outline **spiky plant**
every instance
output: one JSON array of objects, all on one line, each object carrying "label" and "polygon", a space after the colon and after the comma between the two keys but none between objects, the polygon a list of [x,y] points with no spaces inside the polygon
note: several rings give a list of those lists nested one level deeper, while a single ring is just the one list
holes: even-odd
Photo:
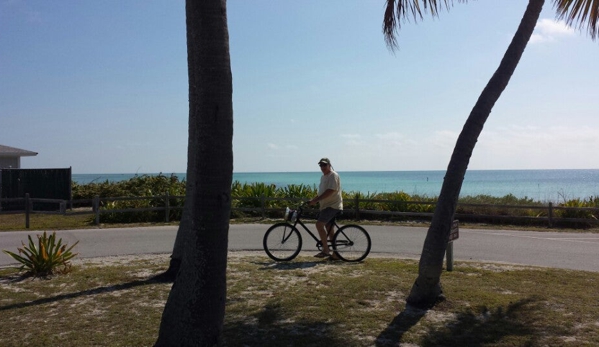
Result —
[{"label": "spiky plant", "polygon": [[62,245],[62,239],[57,237],[54,231],[50,236],[45,232],[41,235],[37,235],[38,241],[36,244],[30,234],[28,237],[29,242],[26,246],[22,241],[22,247],[17,249],[19,254],[5,250],[3,251],[21,264],[19,271],[26,270],[28,275],[39,277],[47,276],[53,274],[70,272],[70,260],[78,254],[71,252],[74,246],[78,244],[78,241],[68,248],[66,244]]}]

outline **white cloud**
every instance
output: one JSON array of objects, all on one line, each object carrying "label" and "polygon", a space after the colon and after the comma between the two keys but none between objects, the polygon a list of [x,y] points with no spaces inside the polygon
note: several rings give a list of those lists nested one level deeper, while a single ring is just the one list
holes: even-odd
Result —
[{"label": "white cloud", "polygon": [[570,35],[574,34],[574,30],[570,27],[563,21],[556,21],[549,19],[541,19],[537,24],[536,28],[542,33],[548,35]]},{"label": "white cloud", "polygon": [[386,147],[396,146],[397,147],[405,147],[406,141],[406,137],[402,134],[398,132],[388,132],[390,133],[376,134],[375,135],[376,139],[377,139],[381,146]]},{"label": "white cloud", "polygon": [[[333,160],[336,169],[342,171],[365,170],[446,170],[460,131],[441,129],[422,132],[390,132],[340,134],[337,138],[341,143],[332,140],[325,149],[307,150],[305,146],[300,146],[302,150],[291,151],[288,146],[282,143],[274,148],[279,149],[269,151],[268,156],[280,158],[280,165],[288,170],[304,171],[313,166],[314,157],[328,156]],[[595,154],[599,148],[599,127],[595,123],[582,125],[570,124],[561,125],[529,124],[515,125],[499,124],[495,126],[489,124],[481,133],[471,158],[469,169],[520,169],[599,168],[599,157]],[[271,170],[281,170],[279,167]]]},{"label": "white cloud", "polygon": [[540,19],[537,23],[533,34],[531,38],[530,43],[537,43],[548,42],[553,41],[560,38],[573,35],[575,31],[570,27],[563,21],[557,21],[549,19]]},{"label": "white cloud", "polygon": [[360,134],[341,134],[341,138],[345,139],[345,144],[349,146],[359,146],[363,144],[362,137]]},{"label": "white cloud", "polygon": [[[599,147],[599,128],[591,125],[577,126],[573,125],[553,126],[524,125],[520,126],[504,126],[487,128],[481,133],[473,153],[469,167],[471,169],[514,169],[587,168],[596,168],[599,162],[595,153]],[[440,130],[422,134],[402,134],[393,132],[359,136],[361,144],[351,147],[351,154],[343,155],[340,165],[345,169],[396,170],[411,170],[444,169],[449,161],[459,133],[451,130]]]},{"label": "white cloud", "polygon": [[404,137],[401,133],[395,132],[391,132],[387,133],[381,134],[376,134],[375,136],[380,139],[384,140],[393,141],[398,141],[404,138]]},{"label": "white cloud", "polygon": [[437,148],[452,148],[455,144],[457,140],[459,134],[453,131],[445,130],[441,130],[439,131],[435,131],[433,137],[428,141]]},{"label": "white cloud", "polygon": [[346,138],[354,139],[359,138],[361,138],[361,135],[359,134],[341,134],[341,137]]},{"label": "white cloud", "polygon": [[299,147],[296,145],[292,145],[288,144],[283,146],[277,144],[271,143],[267,143],[267,148],[272,151],[287,150],[297,150]]},{"label": "white cloud", "polygon": [[473,154],[473,168],[582,168],[597,167],[598,162],[594,154],[599,146],[599,139],[596,135],[599,129],[587,126],[574,127],[570,126],[554,126],[550,127],[528,126],[520,127],[510,126],[483,132]]}]

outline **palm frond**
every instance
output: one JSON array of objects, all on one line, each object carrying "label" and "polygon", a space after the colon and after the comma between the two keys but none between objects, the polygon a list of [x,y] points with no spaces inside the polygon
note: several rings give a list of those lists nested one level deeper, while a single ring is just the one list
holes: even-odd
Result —
[{"label": "palm frond", "polygon": [[[425,13],[430,12],[431,16],[435,17],[439,15],[439,11],[444,7],[448,10],[453,4],[453,0],[386,0],[383,24],[383,31],[386,44],[392,51],[398,47],[396,35],[401,25],[401,21],[409,21],[409,17],[413,17],[414,21],[422,20]],[[467,0],[455,0],[459,2],[467,2]]]},{"label": "palm frond", "polygon": [[598,25],[599,13],[599,0],[555,0],[554,4],[557,14],[557,18],[565,20],[566,24],[577,28],[581,30],[586,27],[588,32],[593,40],[599,36],[599,29]]},{"label": "palm frond", "polygon": [[399,25],[396,21],[395,10],[395,0],[386,0],[386,7],[384,15],[383,26],[383,32],[386,44],[392,50],[398,47],[395,33]]}]

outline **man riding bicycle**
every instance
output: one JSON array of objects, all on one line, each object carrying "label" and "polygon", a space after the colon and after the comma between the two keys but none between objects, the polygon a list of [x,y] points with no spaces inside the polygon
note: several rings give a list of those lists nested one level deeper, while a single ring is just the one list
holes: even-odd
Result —
[{"label": "man riding bicycle", "polygon": [[316,225],[322,244],[322,251],[314,256],[318,258],[324,258],[328,257],[334,260],[338,259],[334,253],[332,253],[328,246],[328,239],[332,239],[332,222],[339,212],[343,210],[343,203],[340,179],[338,173],[334,171],[328,158],[322,158],[318,163],[323,174],[320,181],[317,197],[309,201],[309,205],[314,205],[318,202],[320,211]]}]

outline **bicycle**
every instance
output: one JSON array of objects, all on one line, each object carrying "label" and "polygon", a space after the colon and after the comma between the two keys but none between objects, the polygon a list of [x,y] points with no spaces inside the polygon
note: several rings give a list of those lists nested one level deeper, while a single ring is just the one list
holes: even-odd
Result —
[{"label": "bicycle", "polygon": [[[296,210],[292,210],[287,207],[285,213],[284,222],[277,223],[271,226],[266,232],[263,239],[263,246],[266,253],[270,258],[276,261],[289,261],[295,258],[301,250],[302,246],[302,237],[296,225],[301,225],[306,232],[316,241],[316,247],[322,252],[322,243],[319,239],[301,220],[305,203],[302,203]],[[340,226],[336,223],[336,218],[331,221],[335,232],[332,240],[328,240],[329,247],[338,258],[344,261],[351,262],[357,262],[366,258],[370,251],[371,247],[371,240],[367,231],[359,225],[351,224]]]}]

